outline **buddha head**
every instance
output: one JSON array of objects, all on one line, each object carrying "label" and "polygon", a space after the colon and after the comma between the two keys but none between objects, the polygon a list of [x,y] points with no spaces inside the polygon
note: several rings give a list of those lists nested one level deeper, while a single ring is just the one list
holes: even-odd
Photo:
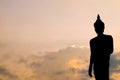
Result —
[{"label": "buddha head", "polygon": [[94,27],[97,34],[99,35],[103,34],[105,26],[103,22],[101,20],[99,14],[98,14],[96,22],[94,23]]}]

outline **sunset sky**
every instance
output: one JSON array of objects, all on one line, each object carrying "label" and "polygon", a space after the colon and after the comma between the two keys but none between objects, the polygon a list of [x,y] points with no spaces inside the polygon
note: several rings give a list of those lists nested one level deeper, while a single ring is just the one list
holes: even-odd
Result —
[{"label": "sunset sky", "polygon": [[97,14],[100,14],[102,20],[105,24],[106,28],[105,32],[106,34],[110,34],[113,36],[114,40],[115,47],[115,51],[118,51],[120,47],[119,43],[120,39],[119,37],[120,31],[120,1],[118,0],[0,0],[0,41],[8,45],[12,48],[16,50],[23,51],[36,51],[34,50],[41,51],[52,51],[67,47],[72,45],[76,45],[89,46],[89,40],[97,35],[95,33],[94,31],[93,24],[96,20]]},{"label": "sunset sky", "polygon": [[[120,66],[116,64],[120,61],[120,57],[117,57],[120,53],[120,0],[0,0],[0,63],[1,61],[0,68],[0,79],[5,80],[15,80],[72,80],[88,80],[87,71],[89,60],[89,40],[96,36],[93,25],[97,18],[97,15],[100,14],[102,20],[105,24],[105,34],[113,35],[114,43],[114,54],[113,58],[113,62],[111,70],[111,78],[114,80],[118,80],[120,74],[119,70]],[[61,70],[57,70],[58,67]],[[50,67],[48,70],[48,65]],[[51,78],[52,75],[52,79]]]}]

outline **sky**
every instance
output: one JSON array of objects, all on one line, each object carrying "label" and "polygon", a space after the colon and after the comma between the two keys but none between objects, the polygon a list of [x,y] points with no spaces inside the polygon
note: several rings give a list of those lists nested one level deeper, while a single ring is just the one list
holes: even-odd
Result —
[{"label": "sky", "polygon": [[120,21],[120,4],[119,6],[120,2],[119,0],[89,0],[91,1],[85,0],[0,0],[0,41],[5,44],[17,51],[28,51],[32,52],[37,51],[53,51],[58,50],[62,48],[65,48],[72,45],[80,45],[89,47],[89,40],[94,37],[96,36],[93,25],[96,19],[98,13],[99,14],[100,14],[102,20],[105,24],[106,28],[105,29],[105,33],[113,36],[114,40],[115,51],[119,51],[120,46],[119,43],[120,39],[119,38],[120,27],[119,29]]},{"label": "sky", "polygon": [[56,80],[94,80],[94,77],[90,79],[87,73],[89,62],[90,51],[89,48],[89,40],[96,36],[93,25],[97,18],[98,13],[101,17],[101,19],[105,24],[105,34],[112,35],[114,42],[114,51],[111,56],[110,67],[110,76],[111,80],[118,80],[120,75],[120,51],[120,47],[119,43],[120,39],[119,33],[120,34],[120,0],[0,0],[0,64],[0,80]]}]

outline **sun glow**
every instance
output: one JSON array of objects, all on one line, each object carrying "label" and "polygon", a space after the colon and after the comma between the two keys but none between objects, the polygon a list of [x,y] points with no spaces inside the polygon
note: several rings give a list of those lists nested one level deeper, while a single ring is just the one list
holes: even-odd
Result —
[{"label": "sun glow", "polygon": [[71,66],[70,67],[77,69],[79,68],[79,64],[78,66],[79,60],[75,59],[71,60],[67,63]]},{"label": "sun glow", "polygon": [[85,69],[84,62],[79,59],[73,59],[71,60],[67,63],[69,68],[78,69],[84,69],[84,67]]}]

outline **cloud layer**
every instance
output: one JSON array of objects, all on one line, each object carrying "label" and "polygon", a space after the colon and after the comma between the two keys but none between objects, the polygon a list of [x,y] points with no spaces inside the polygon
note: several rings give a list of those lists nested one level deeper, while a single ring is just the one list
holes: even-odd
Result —
[{"label": "cloud layer", "polygon": [[[0,79],[3,80],[88,80],[89,78],[88,74],[87,73],[89,63],[89,59],[90,53],[89,49],[85,47],[79,47],[75,46],[77,47],[70,47],[63,49],[60,50],[55,52],[49,52],[33,54],[24,55],[22,54],[17,54],[13,52],[7,51],[1,51],[0,58],[0,63],[1,61],[0,68]],[[118,80],[120,75],[120,57],[120,53],[115,53],[111,55],[110,68],[110,76],[111,80]],[[95,79],[93,78],[92,78],[93,80]]]}]

